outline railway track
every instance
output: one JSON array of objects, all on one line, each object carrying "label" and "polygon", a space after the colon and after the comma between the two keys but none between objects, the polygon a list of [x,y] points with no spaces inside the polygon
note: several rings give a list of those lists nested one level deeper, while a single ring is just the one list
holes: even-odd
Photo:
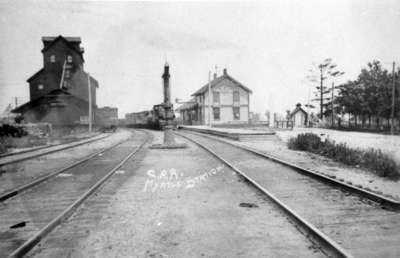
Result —
[{"label": "railway track", "polygon": [[102,155],[92,155],[90,159],[74,166],[68,169],[35,187],[31,188],[17,196],[4,202],[0,203],[0,257],[22,257],[38,243],[57,226],[70,216],[71,216],[77,207],[79,206],[103,184],[127,161],[138,152],[151,137],[147,132],[137,131],[132,138],[124,142],[114,146]]},{"label": "railway track", "polygon": [[39,147],[32,150],[20,151],[22,152],[3,154],[0,158],[0,167],[3,166],[23,161],[39,157],[45,155],[53,153],[72,148],[77,147],[89,143],[101,140],[107,138],[112,134],[107,135],[98,137],[94,137],[84,140],[76,142],[68,143],[58,144],[47,146]]},{"label": "railway track", "polygon": [[114,148],[122,143],[123,142],[119,142],[107,148],[102,149],[84,158],[74,162],[64,167],[38,177],[28,182],[26,182],[12,189],[7,190],[0,193],[0,202],[2,202],[10,198],[14,197],[23,192],[28,190],[33,187],[37,186],[37,185],[46,181],[59,174],[67,171],[85,162],[89,161],[95,157],[104,153]]},{"label": "railway track", "polygon": [[[40,247],[36,248],[29,253],[29,257],[241,257],[294,257],[321,258],[326,256],[318,247],[293,225],[293,221],[262,194],[250,187],[230,168],[190,141],[184,140],[190,148],[170,150],[153,149],[141,152],[134,158],[141,161],[127,164],[120,169],[134,171],[134,176],[128,181],[128,173],[120,174],[112,179],[94,196],[89,199],[82,208],[77,211],[74,216],[50,234]],[[172,189],[144,190],[143,186],[146,182],[149,168],[158,171],[169,168],[171,165],[183,174],[180,187]],[[204,175],[206,171],[210,172],[209,178],[196,183],[194,187],[186,188],[186,180]],[[162,142],[161,132],[152,132],[155,136],[154,142]],[[109,203],[113,200],[118,202]]]},{"label": "railway track", "polygon": [[198,135],[212,139],[224,143],[226,143],[234,147],[242,149],[249,152],[271,160],[278,163],[289,167],[295,169],[295,170],[308,176],[316,178],[316,179],[339,187],[345,190],[356,194],[363,198],[369,199],[387,208],[396,210],[400,210],[400,201],[396,200],[391,197],[376,193],[366,189],[361,188],[337,179],[335,176],[330,176],[314,170],[307,169],[295,164],[279,158],[273,155],[245,146],[232,143],[224,139],[222,139],[217,136],[213,136],[198,132],[189,132],[193,134]]},{"label": "railway track", "polygon": [[317,242],[328,255],[336,257],[399,257],[400,253],[400,212],[387,209],[378,204],[357,195],[353,195],[334,184],[327,184],[285,165],[279,164],[259,155],[221,141],[209,138],[205,136],[191,133],[176,133],[190,140],[202,147],[240,174],[253,185],[266,194],[297,222],[296,224],[312,239]]}]

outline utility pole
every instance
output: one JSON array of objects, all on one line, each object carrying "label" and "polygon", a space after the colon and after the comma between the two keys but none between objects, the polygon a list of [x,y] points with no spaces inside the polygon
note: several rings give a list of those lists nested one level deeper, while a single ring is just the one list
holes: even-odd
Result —
[{"label": "utility pole", "polygon": [[394,133],[394,123],[395,99],[395,62],[393,62],[392,73],[392,84],[393,82],[392,89],[392,101],[391,118],[391,135],[395,134]]},{"label": "utility pole", "polygon": [[307,127],[310,127],[310,99],[311,89],[311,85],[308,85],[308,94],[307,109]]},{"label": "utility pole", "polygon": [[89,110],[88,116],[89,132],[90,134],[92,131],[92,104],[91,87],[90,79],[90,75],[88,72],[88,94],[89,106],[88,110]]},{"label": "utility pole", "polygon": [[334,114],[335,116],[334,111],[334,82],[332,82],[331,95],[331,102],[332,114],[332,118],[331,123],[332,121],[332,126],[333,128],[335,124],[334,123]]},{"label": "utility pole", "polygon": [[322,122],[323,120],[323,93],[324,95],[323,86],[323,71],[321,66],[320,69],[320,117]]},{"label": "utility pole", "polygon": [[208,82],[208,124],[210,128],[211,126],[211,71],[209,71]]}]

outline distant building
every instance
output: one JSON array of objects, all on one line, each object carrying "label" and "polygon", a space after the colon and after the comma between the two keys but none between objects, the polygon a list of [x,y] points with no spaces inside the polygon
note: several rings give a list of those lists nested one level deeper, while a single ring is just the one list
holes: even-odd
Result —
[{"label": "distant building", "polygon": [[118,108],[105,106],[106,107],[98,108],[97,107],[96,114],[96,124],[101,125],[117,125],[118,123]]},{"label": "distant building", "polygon": [[[211,90],[211,112],[210,121],[212,125],[231,124],[249,124],[249,96],[252,92],[251,90],[236,80],[228,74],[226,69],[224,69],[223,74],[219,77],[215,74],[210,86]],[[179,112],[183,123],[193,125],[207,125],[209,120],[209,86],[208,83],[192,94],[193,97],[190,102],[184,104],[176,109],[176,112]]]},{"label": "distant building", "polygon": [[296,106],[296,108],[289,114],[289,118],[292,122],[293,120],[293,126],[296,127],[305,127],[307,126],[308,116],[307,112],[302,108],[300,103],[299,102]]},{"label": "distant building", "polygon": [[[57,125],[71,125],[76,124],[88,117],[89,99],[88,75],[83,69],[84,60],[83,56],[84,50],[80,45],[81,41],[80,37],[67,37],[60,36],[56,37],[42,37],[42,41],[44,45],[42,50],[43,56],[43,68],[37,72],[28,79],[30,94],[30,101],[14,109],[13,112],[22,114],[26,122],[48,122]],[[92,109],[94,114],[96,107],[96,90],[98,87],[98,83],[94,78],[90,76],[90,89],[92,104]]]}]

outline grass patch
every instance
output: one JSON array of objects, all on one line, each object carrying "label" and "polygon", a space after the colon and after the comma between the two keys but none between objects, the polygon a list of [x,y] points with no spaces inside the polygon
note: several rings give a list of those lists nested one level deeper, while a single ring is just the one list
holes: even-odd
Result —
[{"label": "grass patch", "polygon": [[385,177],[396,180],[400,178],[400,168],[393,159],[379,150],[371,148],[364,150],[356,148],[350,148],[344,143],[337,144],[333,141],[328,140],[322,141],[318,135],[311,133],[303,133],[305,134],[300,134],[295,137],[289,139],[288,144],[289,149],[306,151],[324,156],[347,165],[365,168],[371,171],[381,177]]}]

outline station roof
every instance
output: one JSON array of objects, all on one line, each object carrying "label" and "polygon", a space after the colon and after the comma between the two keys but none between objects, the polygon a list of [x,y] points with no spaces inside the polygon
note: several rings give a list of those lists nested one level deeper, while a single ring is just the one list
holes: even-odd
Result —
[{"label": "station roof", "polygon": [[[244,90],[250,93],[252,93],[252,91],[248,88],[239,82],[231,76],[224,72],[224,74],[216,78],[211,81],[211,88],[217,85],[224,80],[227,79],[231,81],[235,84],[240,87]],[[206,84],[190,96],[195,96],[200,95],[207,91],[208,89],[208,83]]]},{"label": "station roof", "polygon": [[191,100],[189,101],[185,103],[184,103],[176,109],[174,110],[176,111],[187,110],[196,108],[198,105],[199,104],[195,102],[195,98],[191,98],[193,99],[189,99]]}]

